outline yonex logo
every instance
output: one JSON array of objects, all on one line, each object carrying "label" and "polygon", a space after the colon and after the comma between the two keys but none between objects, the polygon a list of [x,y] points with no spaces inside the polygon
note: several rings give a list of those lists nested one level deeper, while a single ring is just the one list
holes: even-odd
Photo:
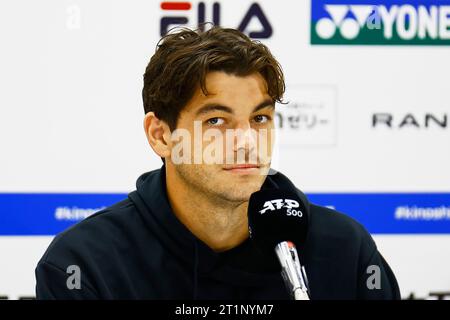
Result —
[{"label": "yonex logo", "polygon": [[[340,32],[341,36],[346,39],[353,39],[357,37],[361,28],[362,28],[364,24],[368,22],[369,17],[374,11],[374,17],[376,17],[376,11],[373,10],[377,6],[364,5],[325,5],[324,7],[331,18],[324,17],[319,20],[316,25],[316,31],[319,36],[324,39],[328,39],[334,36],[336,32]],[[348,16],[349,13],[352,13],[354,17]]]},{"label": "yonex logo", "polygon": [[[432,5],[427,2],[423,4],[399,2],[395,4],[374,4],[369,1],[352,1],[345,4],[332,4],[325,0],[312,2],[311,25],[311,44],[364,44],[368,45],[383,44],[403,44],[426,45],[433,44],[450,45],[450,1],[440,1],[440,5]],[[442,2],[448,2],[449,5],[442,5]]]}]

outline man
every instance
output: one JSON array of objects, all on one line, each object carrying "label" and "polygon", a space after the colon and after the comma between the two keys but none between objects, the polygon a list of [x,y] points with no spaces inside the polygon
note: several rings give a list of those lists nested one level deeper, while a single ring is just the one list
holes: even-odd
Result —
[{"label": "man", "polygon": [[[145,71],[143,95],[145,113],[144,126],[150,146],[164,163],[161,169],[143,174],[137,181],[137,190],[130,193],[127,199],[95,214],[57,236],[36,267],[37,299],[290,299],[279,270],[279,263],[255,249],[249,237],[247,217],[248,200],[251,194],[261,189],[274,188],[294,190],[305,202],[310,216],[308,237],[300,255],[308,276],[311,299],[399,299],[399,290],[395,277],[367,231],[351,218],[327,208],[314,205],[281,173],[269,174],[273,140],[275,102],[281,102],[285,86],[281,68],[266,46],[250,39],[236,30],[214,27],[205,32],[184,29],[164,36]],[[209,138],[198,137],[199,132],[210,132]],[[372,284],[371,276],[379,277]]]}]

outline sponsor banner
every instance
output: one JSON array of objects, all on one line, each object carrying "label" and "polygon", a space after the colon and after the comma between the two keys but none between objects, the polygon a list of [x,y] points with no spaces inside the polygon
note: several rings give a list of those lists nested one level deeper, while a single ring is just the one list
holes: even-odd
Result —
[{"label": "sponsor banner", "polygon": [[450,0],[419,1],[415,0],[386,0],[382,1],[366,0],[313,0],[311,4],[311,44],[332,45],[450,45]]},{"label": "sponsor banner", "polygon": [[[307,196],[313,203],[331,207],[352,217],[366,227],[371,234],[450,234],[450,193],[312,193]],[[55,235],[77,222],[102,209],[126,198],[128,194],[33,194],[0,194],[0,235]]]},{"label": "sponsor banner", "polygon": [[315,194],[308,194],[308,197],[311,202],[330,207],[335,209],[352,217],[366,227],[369,232],[373,234],[446,234],[450,233],[450,193],[335,193],[319,193]]},{"label": "sponsor banner", "polygon": [[92,214],[127,197],[127,194],[90,194],[32,193],[4,193],[0,195],[0,235],[54,235],[64,230],[77,222],[82,220]]}]

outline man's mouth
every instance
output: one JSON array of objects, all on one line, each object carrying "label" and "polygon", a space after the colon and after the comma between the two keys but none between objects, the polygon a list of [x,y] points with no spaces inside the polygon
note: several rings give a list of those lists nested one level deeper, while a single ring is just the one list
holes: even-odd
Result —
[{"label": "man's mouth", "polygon": [[259,171],[260,166],[255,164],[243,164],[239,165],[235,165],[226,167],[223,169],[228,172],[235,173],[242,173],[246,174],[255,173]]}]

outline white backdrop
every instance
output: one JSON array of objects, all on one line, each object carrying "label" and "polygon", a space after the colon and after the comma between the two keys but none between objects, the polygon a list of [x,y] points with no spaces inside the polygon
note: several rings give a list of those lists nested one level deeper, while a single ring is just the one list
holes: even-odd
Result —
[{"label": "white backdrop", "polygon": [[[33,230],[40,220],[41,211],[28,208],[26,227],[8,229],[17,214],[11,194],[27,195],[42,194],[126,193],[134,189],[135,180],[142,173],[159,167],[161,162],[147,144],[143,130],[142,75],[160,37],[161,18],[173,16],[187,17],[189,26],[196,26],[199,2],[205,4],[207,20],[211,20],[211,1],[190,1],[191,9],[184,11],[162,10],[160,1],[148,0],[121,1],[117,0],[17,0],[0,2],[0,144],[1,148],[0,167],[0,257],[0,295],[12,299],[34,295],[34,267],[55,234]],[[426,200],[428,193],[442,195],[435,207],[443,206],[450,212],[450,125],[440,126],[433,122],[425,126],[425,115],[431,114],[443,122],[450,112],[450,41],[441,36],[439,45],[419,45],[415,43],[371,45],[337,44],[311,44],[312,9],[311,1],[257,1],[272,29],[270,37],[259,40],[268,45],[283,67],[288,88],[286,97],[291,103],[279,112],[287,118],[300,110],[309,117],[301,128],[289,128],[286,123],[280,132],[274,166],[289,177],[303,192],[328,196],[357,193],[361,196],[377,194],[406,194]],[[366,225],[398,278],[403,298],[411,294],[424,298],[434,291],[450,291],[450,214],[438,221],[425,222],[409,233],[407,224],[389,230],[375,223],[373,228]],[[220,1],[220,25],[237,28],[255,0]],[[376,3],[390,7],[395,1],[313,1],[319,8],[329,3],[342,5]],[[392,128],[382,124],[373,127],[372,121],[373,113],[389,113],[393,116]],[[435,5],[440,9],[450,5],[450,1],[414,1],[400,2],[426,6]],[[261,20],[250,19],[246,32],[262,30]],[[410,113],[419,125],[399,125]],[[319,123],[309,129],[306,124],[314,115]],[[379,208],[372,206],[367,214],[375,215]]]}]

